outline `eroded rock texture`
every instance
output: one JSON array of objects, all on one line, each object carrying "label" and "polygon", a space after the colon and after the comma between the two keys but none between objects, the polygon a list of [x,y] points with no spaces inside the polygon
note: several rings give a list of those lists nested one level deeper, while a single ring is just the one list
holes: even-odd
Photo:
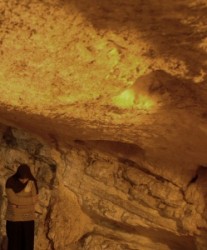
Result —
[{"label": "eroded rock texture", "polygon": [[40,192],[40,201],[37,207],[36,250],[99,250],[103,249],[132,250],[173,250],[178,249],[207,250],[206,234],[207,230],[207,193],[206,189],[207,179],[207,75],[207,23],[206,16],[207,4],[205,0],[148,0],[106,0],[102,1],[88,0],[0,0],[0,99],[1,145],[0,150],[1,240],[5,234],[5,224],[4,217],[6,200],[4,188],[5,180],[15,169],[19,162],[29,162],[39,182]]},{"label": "eroded rock texture", "polygon": [[[1,202],[1,236],[5,235],[5,223],[4,219],[6,204],[6,198],[4,192],[5,179],[14,171],[19,162],[29,162],[38,180],[40,191],[39,204],[36,208],[37,220],[36,227],[36,249],[121,249],[206,249],[206,232],[207,227],[206,206],[207,193],[205,188],[207,181],[207,171],[201,165],[195,176],[186,188],[177,185],[172,181],[147,169],[146,163],[142,160],[141,156],[134,161],[127,159],[121,150],[132,147],[132,145],[99,141],[95,142],[73,141],[68,141],[67,147],[63,147],[56,149],[42,143],[24,132],[2,126],[1,131],[1,191],[2,195]],[[113,154],[106,152],[110,146],[114,149]]]}]

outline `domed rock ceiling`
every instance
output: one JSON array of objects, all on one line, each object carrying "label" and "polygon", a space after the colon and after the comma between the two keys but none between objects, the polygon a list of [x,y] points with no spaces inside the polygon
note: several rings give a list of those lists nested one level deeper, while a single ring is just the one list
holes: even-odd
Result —
[{"label": "domed rock ceiling", "polygon": [[1,216],[1,243],[5,235],[5,216],[6,200],[4,187],[6,178],[13,173],[20,162],[28,162],[37,178],[40,190],[39,204],[36,209],[37,220],[35,238],[36,250],[97,250],[101,249],[118,250],[180,250],[207,250],[207,190],[207,74],[207,4],[205,0],[147,0],[106,0],[102,1],[92,0],[0,0],[0,94],[0,130],[1,146],[0,150]]}]

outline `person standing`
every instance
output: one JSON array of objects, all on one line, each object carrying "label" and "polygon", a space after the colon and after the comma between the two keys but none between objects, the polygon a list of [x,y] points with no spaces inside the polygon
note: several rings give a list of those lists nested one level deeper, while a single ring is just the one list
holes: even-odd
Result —
[{"label": "person standing", "polygon": [[6,216],[6,230],[8,241],[8,250],[34,250],[34,231],[35,209],[35,205],[37,201],[38,193],[37,181],[32,174],[30,168],[27,164],[20,164],[15,174],[8,178],[6,182],[6,192],[8,200]]}]

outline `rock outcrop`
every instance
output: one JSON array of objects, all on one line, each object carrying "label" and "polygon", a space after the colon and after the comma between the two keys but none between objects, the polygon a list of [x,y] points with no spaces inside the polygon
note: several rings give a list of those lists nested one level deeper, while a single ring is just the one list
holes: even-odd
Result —
[{"label": "rock outcrop", "polygon": [[[1,190],[2,195],[1,202],[1,235],[5,235],[5,228],[4,219],[6,204],[4,188],[6,178],[11,175],[18,163],[23,162],[29,163],[38,180],[40,191],[39,203],[36,209],[37,218],[36,229],[36,249],[107,249],[206,249],[205,231],[207,227],[206,206],[207,193],[205,189],[207,178],[207,172],[204,166],[199,167],[196,174],[187,186],[179,186],[172,180],[166,178],[150,170],[148,163],[144,160],[139,148],[129,144],[98,141],[68,141],[67,146],[63,145],[56,149],[37,140],[27,133],[2,126],[1,131]],[[135,154],[136,158],[125,157],[128,151]]]}]

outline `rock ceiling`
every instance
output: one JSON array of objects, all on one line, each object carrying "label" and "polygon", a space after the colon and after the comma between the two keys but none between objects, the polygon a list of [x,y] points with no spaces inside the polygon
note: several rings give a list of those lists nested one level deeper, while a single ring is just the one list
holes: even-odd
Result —
[{"label": "rock ceiling", "polygon": [[207,164],[205,149],[207,145],[206,108],[206,73],[207,33],[205,12],[207,7],[205,1],[135,1],[131,0],[127,2],[121,0],[117,1],[25,1],[1,1],[0,9],[1,33],[0,89],[1,93],[1,120],[7,124],[11,124],[31,131],[45,137],[54,137],[58,139],[70,138],[75,139],[120,141],[137,145],[144,150],[146,158],[161,170],[167,167],[188,168],[186,182],[198,166]]},{"label": "rock ceiling", "polygon": [[143,161],[148,170],[163,177],[178,186],[186,187],[196,175],[199,168],[207,166],[207,49],[207,4],[205,0],[147,0],[106,0],[102,1],[92,0],[88,1],[84,0],[0,0],[0,94],[0,118],[2,123],[29,131],[50,142],[67,143],[68,140],[87,141],[87,145],[99,148],[108,152],[124,156],[135,162]]}]

